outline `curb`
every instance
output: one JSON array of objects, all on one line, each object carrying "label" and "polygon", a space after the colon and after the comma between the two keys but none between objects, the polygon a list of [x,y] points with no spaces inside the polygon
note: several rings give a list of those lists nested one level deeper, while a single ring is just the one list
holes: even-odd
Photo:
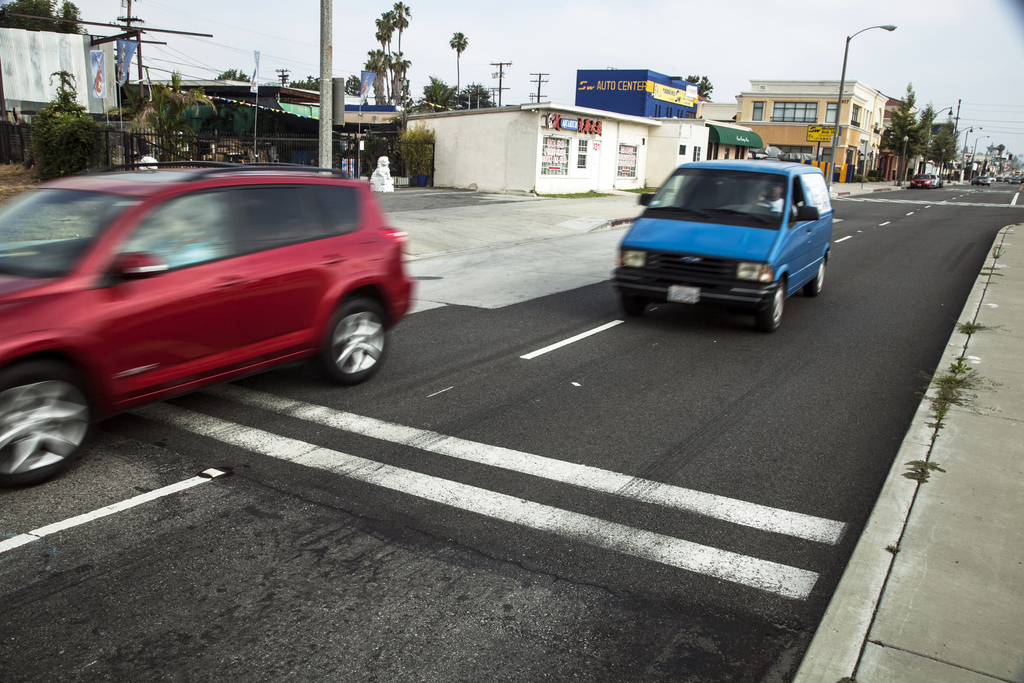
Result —
[{"label": "curb", "polygon": [[[792,683],[834,683],[855,673],[896,555],[886,550],[888,544],[898,545],[911,510],[919,485],[901,476],[910,461],[928,460],[933,444],[929,399],[933,384],[930,379],[928,392],[924,395],[891,467],[868,521],[796,674]],[[957,321],[974,318],[993,276],[979,273]],[[966,351],[971,336],[954,329],[935,373],[941,372],[946,364]],[[986,259],[986,264],[1002,238],[1018,224],[1000,229]]]}]

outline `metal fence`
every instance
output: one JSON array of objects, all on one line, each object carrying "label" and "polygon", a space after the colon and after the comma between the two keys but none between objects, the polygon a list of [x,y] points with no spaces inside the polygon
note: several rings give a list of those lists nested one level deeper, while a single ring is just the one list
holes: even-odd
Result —
[{"label": "metal fence", "polygon": [[[172,135],[164,135],[101,127],[96,131],[90,167],[107,167],[136,162],[146,155],[161,161],[273,162],[315,166],[322,165],[344,169],[354,176],[357,162],[357,139],[355,135],[336,134],[333,141],[333,152],[330,164],[320,164],[318,135],[289,134],[254,138],[252,134],[230,134],[204,131]],[[363,136],[363,148],[358,154],[361,177],[368,178],[376,167],[381,156],[389,156],[390,170],[396,186],[417,185],[433,185],[433,143],[428,149],[402,144],[396,134]],[[0,122],[0,160],[4,163],[26,162],[31,159],[31,125]],[[419,178],[409,174],[410,166],[416,166]],[[406,156],[416,156],[416,163],[407,163]],[[424,158],[429,159],[429,165],[424,167]]]}]

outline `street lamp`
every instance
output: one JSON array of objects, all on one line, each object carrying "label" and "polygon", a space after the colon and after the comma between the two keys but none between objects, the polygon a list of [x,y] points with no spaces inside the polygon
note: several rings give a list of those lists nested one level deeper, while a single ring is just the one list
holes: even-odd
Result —
[{"label": "street lamp", "polygon": [[971,161],[972,165],[972,179],[973,177],[973,165],[975,162],[977,145],[980,140],[986,138],[991,139],[991,136],[985,135],[977,138],[974,144],[972,151]]},{"label": "street lamp", "polygon": [[[841,107],[845,82],[845,77],[848,55],[850,41],[856,36],[866,31],[878,28],[891,32],[898,28],[894,25],[881,25],[866,28],[851,35],[846,38],[846,43],[837,105],[835,121],[836,131],[831,148],[832,169],[835,169],[838,144],[840,139],[841,131],[840,117]],[[829,171],[827,179],[827,185],[831,188],[832,180],[832,170]]]},{"label": "street lamp", "polygon": [[903,146],[901,155],[900,174],[897,180],[897,185],[902,186],[905,174],[906,148],[909,139],[909,135],[903,135]]},{"label": "street lamp", "polygon": [[[944,147],[940,152],[940,156],[939,173],[940,183],[942,182],[942,178],[944,171]],[[951,106],[942,109],[935,113],[936,117],[944,111],[949,110],[951,118],[953,108]]]}]

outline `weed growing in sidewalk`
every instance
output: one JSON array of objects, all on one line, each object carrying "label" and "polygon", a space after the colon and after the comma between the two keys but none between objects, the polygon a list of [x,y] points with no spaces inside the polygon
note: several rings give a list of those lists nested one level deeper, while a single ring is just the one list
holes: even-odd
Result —
[{"label": "weed growing in sidewalk", "polygon": [[956,325],[957,331],[963,334],[971,335],[981,331],[992,329],[994,327],[971,321],[962,323],[958,322]]},{"label": "weed growing in sidewalk", "polygon": [[[932,471],[945,472],[937,463],[918,460],[908,462],[907,467],[911,470],[901,475],[906,478],[914,480],[921,484],[925,484],[928,480]],[[896,551],[890,550],[894,554],[898,549],[897,547]]]},{"label": "weed growing in sidewalk", "polygon": [[976,371],[967,364],[962,355],[952,363],[948,372],[937,374],[932,380],[931,384],[937,390],[931,400],[931,408],[935,418],[935,423],[929,425],[937,430],[942,428],[942,423],[949,410],[953,406],[967,407],[972,405],[977,395],[969,392],[979,389],[983,384],[983,380]]},{"label": "weed growing in sidewalk", "polygon": [[898,544],[890,544],[884,549],[894,555],[898,553],[900,549]]},{"label": "weed growing in sidewalk", "polygon": [[993,252],[993,259],[998,260],[1004,253],[1004,249],[1002,245],[998,245],[1000,246],[996,246]]}]

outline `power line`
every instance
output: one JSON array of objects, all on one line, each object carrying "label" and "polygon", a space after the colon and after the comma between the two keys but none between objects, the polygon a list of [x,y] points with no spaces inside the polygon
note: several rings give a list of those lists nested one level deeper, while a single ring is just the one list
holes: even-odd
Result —
[{"label": "power line", "polygon": [[539,104],[543,96],[541,93],[541,85],[544,83],[548,83],[548,80],[542,80],[543,76],[551,75],[548,73],[531,73],[530,75],[538,76],[536,81],[529,81],[537,84],[537,92],[536,96],[531,94],[530,97],[532,103],[536,97],[536,103]]}]

